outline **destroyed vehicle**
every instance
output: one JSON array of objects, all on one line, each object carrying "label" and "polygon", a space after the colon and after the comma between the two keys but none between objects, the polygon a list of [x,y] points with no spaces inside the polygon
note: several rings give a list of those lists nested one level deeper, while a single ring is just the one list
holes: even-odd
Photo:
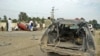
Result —
[{"label": "destroyed vehicle", "polygon": [[41,39],[41,42],[40,47],[42,51],[47,53],[48,55],[49,56],[55,56],[54,53],[61,55],[67,55],[72,56],[70,55],[75,56],[95,56],[95,47],[92,34],[91,33],[90,29],[89,29],[87,24],[86,21],[80,20],[67,20],[63,19],[61,20],[57,20],[52,23],[45,32]]}]

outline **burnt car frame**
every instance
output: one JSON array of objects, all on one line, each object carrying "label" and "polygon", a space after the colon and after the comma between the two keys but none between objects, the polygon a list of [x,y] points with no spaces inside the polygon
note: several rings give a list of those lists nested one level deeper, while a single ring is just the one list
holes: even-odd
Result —
[{"label": "burnt car frame", "polygon": [[48,55],[48,56],[52,55],[50,56],[56,56],[51,53],[56,53],[62,55],[67,55],[82,56],[95,56],[95,46],[93,38],[93,35],[91,33],[90,29],[89,29],[86,21],[82,20],[73,20],[69,19],[71,20],[65,19],[67,20],[64,19],[60,20],[55,20],[47,29],[41,39],[41,42],[40,47],[42,51],[47,53]]}]

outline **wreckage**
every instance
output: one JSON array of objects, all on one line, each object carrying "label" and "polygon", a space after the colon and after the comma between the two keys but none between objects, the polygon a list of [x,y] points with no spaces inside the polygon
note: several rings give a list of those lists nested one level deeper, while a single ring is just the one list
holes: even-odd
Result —
[{"label": "wreckage", "polygon": [[62,55],[67,55],[82,56],[95,56],[95,47],[92,34],[91,33],[90,29],[89,29],[86,21],[82,20],[73,20],[69,19],[71,20],[66,19],[66,20],[64,19],[60,19],[62,20],[55,20],[47,29],[42,37],[40,46],[42,51],[47,53],[48,55],[48,56],[52,55],[50,56],[56,56],[52,54],[55,53]]}]

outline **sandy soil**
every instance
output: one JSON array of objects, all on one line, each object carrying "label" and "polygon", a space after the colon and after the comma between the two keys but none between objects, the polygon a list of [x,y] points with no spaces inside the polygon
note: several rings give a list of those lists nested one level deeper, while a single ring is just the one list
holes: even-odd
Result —
[{"label": "sandy soil", "polygon": [[40,39],[43,34],[44,31],[35,31],[31,32],[23,31],[17,31],[15,32],[0,32],[0,56],[41,56],[41,55],[45,56],[45,54],[41,52],[39,47]]},{"label": "sandy soil", "polygon": [[[46,56],[46,54],[41,51],[39,45],[41,37],[42,36],[44,31],[35,31],[31,32],[25,31],[14,31],[12,32],[0,32],[0,56]],[[96,54],[99,54],[100,51],[99,47],[100,49],[100,43],[99,45],[98,39],[100,39],[100,31],[96,31],[95,34],[94,40],[96,44],[96,51],[97,49]]]},{"label": "sandy soil", "polygon": [[96,30],[98,31],[95,31],[94,42],[95,40],[96,52],[96,56],[100,56],[100,30]]}]

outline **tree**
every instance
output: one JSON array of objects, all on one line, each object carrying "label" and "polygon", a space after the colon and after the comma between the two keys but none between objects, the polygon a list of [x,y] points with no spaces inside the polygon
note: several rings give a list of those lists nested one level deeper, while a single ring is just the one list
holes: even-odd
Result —
[{"label": "tree", "polygon": [[33,18],[29,17],[27,17],[29,18],[25,21],[28,22]]},{"label": "tree", "polygon": [[98,24],[97,20],[90,20],[89,23],[95,25],[93,24]]},{"label": "tree", "polygon": [[93,24],[92,20],[91,20],[87,23],[92,24]]},{"label": "tree", "polygon": [[93,19],[95,20],[90,20],[89,23],[92,24],[95,29],[100,29],[100,24],[98,24],[97,20]]},{"label": "tree", "polygon": [[3,21],[6,22],[7,20],[7,16],[5,14],[4,17]]},{"label": "tree", "polygon": [[98,24],[97,21],[98,20],[93,20],[93,22],[92,20],[93,24]]},{"label": "tree", "polygon": [[27,21],[28,19],[28,15],[24,12],[20,12],[19,17],[19,21]]},{"label": "tree", "polygon": [[32,19],[35,23],[36,19],[34,16]]},{"label": "tree", "polygon": [[45,23],[45,19],[43,17],[41,20],[42,23]]},{"label": "tree", "polygon": [[39,24],[41,19],[39,17],[38,16],[36,19],[35,17],[35,22],[36,20]]},{"label": "tree", "polygon": [[85,21],[85,20],[82,16],[80,19]]},{"label": "tree", "polygon": [[0,18],[0,23],[1,21],[1,16]]},{"label": "tree", "polygon": [[16,23],[18,20],[16,19],[12,19],[12,22]]}]

